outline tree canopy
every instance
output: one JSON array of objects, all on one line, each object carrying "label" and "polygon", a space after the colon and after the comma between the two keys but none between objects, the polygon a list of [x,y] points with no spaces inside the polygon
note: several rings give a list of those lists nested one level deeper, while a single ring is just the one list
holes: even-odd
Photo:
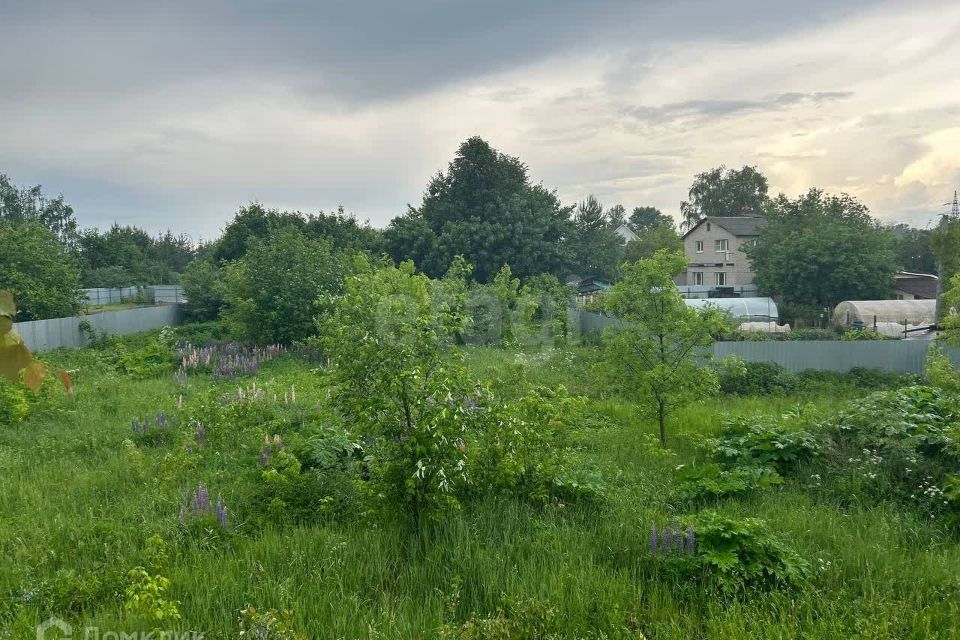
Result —
[{"label": "tree canopy", "polygon": [[765,176],[752,166],[745,166],[740,169],[727,169],[721,166],[697,175],[688,193],[688,200],[680,204],[684,227],[688,229],[704,218],[712,216],[725,217],[763,215],[768,203],[768,182]]},{"label": "tree canopy", "polygon": [[[419,258],[418,268],[435,278],[441,276],[456,255],[461,255],[474,265],[474,277],[481,282],[488,282],[504,264],[510,264],[515,274],[522,277],[544,272],[560,273],[566,264],[564,246],[572,231],[569,209],[562,207],[555,194],[540,185],[531,184],[526,166],[517,158],[501,153],[480,137],[473,137],[461,144],[453,161],[430,181],[420,207],[392,223],[387,235],[387,244],[394,259]],[[413,245],[405,245],[402,240],[414,241]],[[415,255],[429,249],[431,254]]]},{"label": "tree canopy", "polygon": [[78,230],[72,207],[65,202],[62,194],[52,198],[44,194],[40,185],[29,187],[20,187],[12,183],[7,175],[0,173],[0,222],[6,223],[14,227],[24,223],[33,222],[39,223],[51,231],[61,243],[70,247],[74,246],[78,238]]},{"label": "tree canopy", "polygon": [[755,245],[746,248],[759,288],[765,293],[782,295],[784,302],[813,310],[831,307],[844,300],[884,299],[888,296],[898,264],[891,232],[873,220],[866,206],[849,195],[828,195],[817,189],[813,189],[793,201],[781,194],[771,205],[767,225],[760,233]]},{"label": "tree canopy", "polygon": [[18,309],[18,320],[30,320],[71,316],[80,309],[80,270],[76,259],[60,241],[54,233],[40,222],[31,221],[15,226],[0,222],[0,290],[8,290],[13,293]]}]

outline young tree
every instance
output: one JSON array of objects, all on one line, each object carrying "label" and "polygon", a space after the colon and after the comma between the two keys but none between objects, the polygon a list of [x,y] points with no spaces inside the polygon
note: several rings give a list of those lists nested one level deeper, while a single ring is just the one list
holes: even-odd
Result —
[{"label": "young tree", "polygon": [[745,166],[741,169],[727,169],[724,165],[708,171],[697,175],[689,191],[689,200],[682,202],[680,207],[683,218],[683,225],[687,230],[705,217],[714,216],[721,217],[763,215],[768,201],[768,181],[755,167]]},{"label": "young tree", "polygon": [[201,322],[214,320],[218,317],[223,304],[224,290],[224,270],[216,265],[209,258],[197,258],[186,267],[180,279],[187,302],[185,306],[186,314],[192,320]]},{"label": "young tree", "polygon": [[945,285],[945,291],[942,296],[943,300],[943,315],[941,323],[943,330],[943,337],[948,344],[955,346],[960,346],[960,273],[952,278],[948,285]]},{"label": "young tree", "polygon": [[657,416],[661,444],[666,446],[666,424],[669,411],[694,399],[714,393],[718,387],[717,375],[710,368],[701,364],[702,350],[711,345],[715,336],[729,328],[729,316],[714,306],[698,310],[686,305],[672,277],[686,269],[686,258],[682,252],[670,252],[661,250],[651,258],[623,265],[620,280],[602,298],[603,307],[624,322],[623,328],[608,331],[604,337],[606,359],[615,370],[616,376],[641,404]]},{"label": "young tree", "polygon": [[609,229],[614,230],[627,223],[626,210],[622,204],[616,204],[609,209],[606,214],[607,225]]},{"label": "young tree", "polygon": [[323,349],[333,362],[334,400],[339,408],[371,442],[368,448],[372,493],[386,510],[404,518],[415,528],[426,519],[457,503],[453,492],[465,478],[466,458],[463,435],[469,416],[462,402],[473,390],[452,338],[462,327],[462,317],[445,301],[432,298],[433,285],[426,276],[415,274],[413,262],[404,262],[397,268],[369,269],[347,279],[343,294],[325,297],[325,314],[318,319]]},{"label": "young tree", "polygon": [[960,219],[944,215],[937,228],[931,232],[930,243],[930,248],[936,263],[936,270],[938,277],[937,320],[950,309],[945,303],[944,296],[951,278],[955,275],[960,274]]},{"label": "young tree", "polygon": [[0,223],[0,289],[10,290],[15,297],[19,313],[19,320],[29,320],[73,316],[80,310],[80,270],[74,255],[61,243],[53,232],[39,222],[25,222],[15,227],[5,223]]},{"label": "young tree", "polygon": [[817,310],[834,306],[843,300],[863,300],[884,299],[888,297],[898,265],[894,251],[892,233],[872,220],[867,208],[854,198],[845,194],[833,196],[812,188],[808,193],[792,201],[782,194],[772,203],[767,225],[760,233],[755,246],[746,248],[759,288],[766,293],[782,295],[785,304]]}]

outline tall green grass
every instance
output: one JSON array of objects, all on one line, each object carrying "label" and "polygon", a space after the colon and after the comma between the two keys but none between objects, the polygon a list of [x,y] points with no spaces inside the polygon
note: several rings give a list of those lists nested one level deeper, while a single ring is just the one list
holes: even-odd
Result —
[{"label": "tall green grass", "polygon": [[[724,500],[715,507],[728,514],[761,517],[812,564],[810,583],[800,588],[726,593],[658,568],[647,552],[650,523],[664,523],[684,512],[673,482],[673,467],[696,458],[698,443],[716,432],[724,415],[780,414],[802,403],[812,403],[808,410],[828,414],[858,392],[846,388],[814,397],[721,398],[690,405],[672,417],[668,452],[651,443],[656,426],[594,374],[589,352],[522,354],[480,348],[468,351],[472,370],[509,388],[511,378],[564,386],[591,397],[591,411],[603,419],[575,435],[585,461],[603,470],[609,498],[599,505],[537,507],[495,498],[469,504],[415,535],[359,516],[308,526],[251,527],[244,519],[245,480],[258,443],[240,437],[190,463],[171,445],[130,447],[130,418],[174,407],[178,396],[216,387],[226,392],[237,385],[194,378],[185,392],[168,379],[136,381],[120,376],[91,352],[62,352],[51,357],[76,372],[77,402],[59,398],[18,426],[0,428],[0,555],[0,638],[32,638],[36,624],[52,614],[78,625],[128,631],[149,628],[126,617],[122,607],[127,570],[145,562],[145,539],[157,533],[167,541],[170,559],[164,571],[183,616],[177,627],[205,632],[207,638],[236,638],[238,611],[245,606],[293,610],[295,626],[310,638],[430,638],[442,627],[508,610],[518,602],[535,600],[555,610],[567,638],[951,638],[960,636],[960,548],[953,533],[894,504],[833,504],[794,485],[748,498]],[[222,491],[236,519],[232,536],[186,539],[179,530],[177,512],[183,492],[202,479],[215,491]],[[257,380],[296,384],[305,404],[328,402],[310,364],[283,358],[265,367]]]}]

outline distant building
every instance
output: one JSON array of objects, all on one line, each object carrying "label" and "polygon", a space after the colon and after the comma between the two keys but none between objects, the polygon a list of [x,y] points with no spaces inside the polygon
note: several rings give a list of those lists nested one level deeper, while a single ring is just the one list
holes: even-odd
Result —
[{"label": "distant building", "polygon": [[687,273],[679,278],[678,284],[694,287],[725,288],[753,285],[754,275],[743,248],[754,242],[767,221],[763,217],[706,217],[686,232],[682,239],[687,262]]},{"label": "distant building", "polygon": [[906,272],[895,273],[892,298],[898,300],[935,300],[937,296],[938,279],[937,275]]},{"label": "distant building", "polygon": [[567,286],[576,290],[576,300],[578,305],[582,305],[595,299],[598,294],[608,289],[612,286],[610,282],[604,279],[593,276],[582,278],[578,276],[572,276],[567,282]]},{"label": "distant building", "polygon": [[638,238],[637,234],[626,224],[622,224],[617,229],[616,227],[615,232],[623,238],[625,242],[629,242]]}]

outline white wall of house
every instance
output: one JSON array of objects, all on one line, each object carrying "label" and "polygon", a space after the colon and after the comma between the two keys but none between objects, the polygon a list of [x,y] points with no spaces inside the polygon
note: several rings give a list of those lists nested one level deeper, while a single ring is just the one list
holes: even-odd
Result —
[{"label": "white wall of house", "polygon": [[684,239],[684,249],[688,265],[684,285],[733,286],[753,284],[754,276],[742,247],[747,243],[753,242],[753,238],[735,236],[720,226],[708,220],[688,234]]}]

